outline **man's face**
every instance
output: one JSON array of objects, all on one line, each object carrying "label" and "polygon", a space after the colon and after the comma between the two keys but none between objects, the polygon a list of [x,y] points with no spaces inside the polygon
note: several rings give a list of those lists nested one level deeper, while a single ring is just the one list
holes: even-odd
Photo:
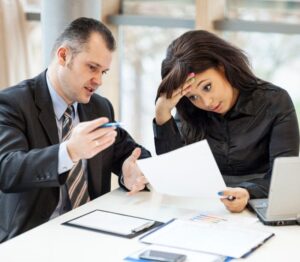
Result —
[{"label": "man's face", "polygon": [[79,53],[72,56],[70,49],[66,48],[65,56],[60,63],[58,74],[58,79],[59,83],[58,87],[58,92],[69,105],[74,102],[83,103],[88,103],[91,97],[96,90],[102,83],[102,77],[109,69],[112,58],[112,53],[107,48],[101,35],[97,33],[92,33],[88,41]]}]

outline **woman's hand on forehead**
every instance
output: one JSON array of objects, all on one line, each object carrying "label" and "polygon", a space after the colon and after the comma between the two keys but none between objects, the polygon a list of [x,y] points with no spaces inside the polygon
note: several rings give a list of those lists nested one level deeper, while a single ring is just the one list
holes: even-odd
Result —
[{"label": "woman's hand on forehead", "polygon": [[192,85],[195,81],[195,73],[190,73],[187,78],[183,85],[181,86],[180,91],[180,95],[183,96],[190,91]]}]

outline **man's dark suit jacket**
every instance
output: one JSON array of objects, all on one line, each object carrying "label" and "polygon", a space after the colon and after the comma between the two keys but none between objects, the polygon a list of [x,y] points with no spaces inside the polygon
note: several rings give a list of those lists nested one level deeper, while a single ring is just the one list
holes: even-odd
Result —
[{"label": "man's dark suit jacket", "polygon": [[[59,201],[59,186],[65,183],[68,172],[58,175],[58,157],[59,143],[58,132],[52,103],[46,82],[46,71],[34,78],[24,81],[16,86],[8,88],[0,93],[0,243],[49,220]],[[118,128],[118,133],[115,143],[108,148],[87,161],[88,169],[88,188],[91,199],[98,197],[110,191],[111,172],[120,175],[123,162],[131,153],[134,148],[138,146],[124,129]],[[106,99],[98,95],[94,94],[88,104],[79,104],[78,109],[80,121],[86,121],[101,117],[108,117],[110,121],[114,121],[114,113],[111,103]],[[148,151],[142,148],[142,158],[151,156]]]}]

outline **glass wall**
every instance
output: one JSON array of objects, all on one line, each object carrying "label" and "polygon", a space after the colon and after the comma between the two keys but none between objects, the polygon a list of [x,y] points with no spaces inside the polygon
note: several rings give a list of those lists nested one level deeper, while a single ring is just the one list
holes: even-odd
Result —
[{"label": "glass wall", "polygon": [[[160,26],[154,27],[138,25],[138,21],[136,26],[121,25],[119,28],[120,36],[118,45],[121,55],[120,65],[121,69],[120,93],[121,103],[120,107],[121,119],[127,129],[137,141],[150,149],[154,153],[154,147],[152,125],[152,120],[154,116],[156,91],[161,80],[160,73],[161,63],[165,55],[166,50],[171,41],[186,31],[194,28],[181,28]],[[288,90],[295,104],[300,119],[300,38],[300,34],[259,33],[259,27],[256,32],[245,32],[241,27],[241,31],[222,31],[220,35],[245,51],[250,59],[255,74],[261,78]],[[225,18],[229,20],[239,20],[256,22],[258,21],[280,23],[300,24],[300,1],[242,0],[226,0]],[[158,17],[195,20],[196,16],[195,0],[123,0],[121,10],[123,15],[139,15],[145,17]],[[36,75],[42,68],[40,22],[29,22],[32,56],[32,70]],[[39,2],[39,0],[25,0],[29,2]]]},{"label": "glass wall", "polygon": [[[294,34],[262,33],[248,32],[223,32],[223,37],[246,51],[251,62],[253,70],[258,77],[273,83],[287,90],[291,96],[296,108],[299,121],[300,119],[300,35]],[[254,0],[250,1],[236,0],[228,0],[227,3],[226,15],[228,19],[236,19],[248,21],[256,21],[274,22],[274,27],[277,23],[292,24],[300,24],[300,1],[270,1]]]},{"label": "glass wall", "polygon": [[226,18],[231,19],[238,19],[250,21],[259,21],[274,22],[295,23],[299,23],[300,15],[300,1],[298,0],[250,0],[227,0],[226,3],[225,12]]},{"label": "glass wall", "polygon": [[[121,33],[122,37],[120,44],[122,48],[121,77],[121,117],[127,128],[137,140],[155,153],[154,147],[152,125],[152,120],[154,116],[156,90],[161,80],[160,75],[161,62],[164,57],[167,46],[174,39],[191,28],[165,28],[138,26],[121,26]],[[257,76],[288,90],[295,104],[300,120],[300,54],[299,49],[300,35],[293,35],[273,33],[259,33],[259,27],[256,32],[234,31],[222,31],[220,35],[246,52],[252,65],[253,70]],[[254,0],[250,1],[236,0],[227,0],[225,14],[228,19],[252,21],[260,21],[282,23],[300,23],[300,3],[296,1],[286,1]],[[124,14],[146,15],[172,17],[188,19],[195,19],[195,1],[144,1],[124,0],[123,5]]]},{"label": "glass wall", "polygon": [[[154,153],[154,144],[152,126],[152,120],[154,116],[156,92],[161,80],[160,73],[161,63],[165,55],[167,47],[172,41],[189,28],[170,28],[158,27],[136,26],[120,26],[121,40],[119,45],[122,49],[121,68],[121,114],[122,122],[124,122],[127,130],[131,133],[138,142],[142,144]],[[124,1],[123,11],[127,15],[142,15],[170,17],[195,19],[195,8],[194,1],[131,1]]]}]

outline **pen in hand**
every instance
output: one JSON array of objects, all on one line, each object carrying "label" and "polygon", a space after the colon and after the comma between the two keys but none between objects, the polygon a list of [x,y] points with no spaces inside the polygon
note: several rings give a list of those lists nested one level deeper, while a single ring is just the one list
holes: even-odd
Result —
[{"label": "pen in hand", "polygon": [[229,201],[233,201],[237,198],[236,197],[231,195],[225,196],[224,197],[224,193],[221,191],[217,193],[219,194],[217,195],[223,196],[221,198],[223,199],[227,199]]},{"label": "pen in hand", "polygon": [[111,127],[119,127],[123,126],[123,123],[119,122],[108,122],[110,123],[106,123],[100,126],[100,128]]},{"label": "pen in hand", "polygon": [[234,196],[230,195],[225,198],[230,201],[233,201],[237,198]]}]

